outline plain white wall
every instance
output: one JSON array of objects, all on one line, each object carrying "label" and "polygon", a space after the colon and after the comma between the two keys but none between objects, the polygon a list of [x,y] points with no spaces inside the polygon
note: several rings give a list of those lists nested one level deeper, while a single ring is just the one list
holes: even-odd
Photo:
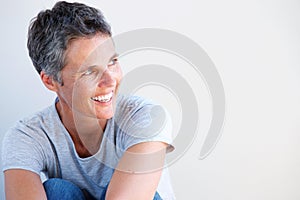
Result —
[{"label": "plain white wall", "polygon": [[[187,0],[143,1],[139,0],[117,1],[89,1],[83,2],[100,8],[112,26],[115,34],[139,28],[150,27],[163,28],[179,32],[191,38],[204,48],[215,64],[223,80],[227,101],[226,123],[224,128],[222,137],[212,154],[204,160],[198,160],[199,152],[202,143],[203,136],[199,135],[190,149],[183,157],[170,167],[174,188],[178,199],[233,200],[243,199],[270,200],[300,200],[300,193],[298,188],[300,184],[300,122],[300,89],[300,2],[296,0],[213,0],[207,1]],[[1,2],[0,15],[1,26],[0,49],[1,62],[0,85],[2,95],[0,107],[1,113],[0,140],[6,131],[15,121],[52,103],[55,95],[45,89],[41,83],[29,59],[26,47],[26,36],[29,20],[42,9],[52,7],[55,1],[45,0],[36,1],[28,0],[26,1],[9,1]],[[3,189],[3,177],[1,173],[0,191],[0,199],[4,198]]]}]

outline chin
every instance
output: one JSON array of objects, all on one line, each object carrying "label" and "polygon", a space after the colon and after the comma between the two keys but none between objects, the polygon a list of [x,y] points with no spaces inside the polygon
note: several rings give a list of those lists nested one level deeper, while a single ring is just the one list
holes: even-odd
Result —
[{"label": "chin", "polygon": [[97,116],[98,119],[111,119],[114,115],[114,113],[112,112],[108,113],[99,113]]}]

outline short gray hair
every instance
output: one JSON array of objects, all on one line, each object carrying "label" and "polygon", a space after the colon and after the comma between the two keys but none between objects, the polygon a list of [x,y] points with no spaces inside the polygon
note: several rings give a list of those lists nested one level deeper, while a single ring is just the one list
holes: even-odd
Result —
[{"label": "short gray hair", "polygon": [[28,36],[27,47],[29,51],[29,55],[35,68],[39,74],[43,71],[49,76],[52,76],[54,80],[62,84],[62,81],[60,72],[63,68],[65,64],[65,53],[70,40],[82,37],[91,37],[99,33],[106,35],[111,36],[111,27],[106,21],[100,10],[80,3],[71,3],[60,1],[55,4],[52,10],[41,11],[31,22],[28,32]]}]

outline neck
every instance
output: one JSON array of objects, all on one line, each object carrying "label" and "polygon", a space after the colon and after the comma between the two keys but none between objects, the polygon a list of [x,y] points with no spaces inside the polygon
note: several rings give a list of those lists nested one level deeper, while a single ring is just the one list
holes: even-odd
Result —
[{"label": "neck", "polygon": [[61,120],[71,137],[75,147],[77,154],[81,157],[88,157],[95,154],[99,150],[107,120],[105,119],[98,119],[91,117],[82,115],[82,114],[67,108],[67,110],[65,106],[62,106],[60,102],[56,102],[56,108],[59,114]]}]

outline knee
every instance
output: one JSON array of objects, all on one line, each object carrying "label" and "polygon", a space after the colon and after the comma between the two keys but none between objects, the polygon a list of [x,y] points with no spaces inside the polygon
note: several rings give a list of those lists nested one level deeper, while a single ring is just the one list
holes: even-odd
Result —
[{"label": "knee", "polygon": [[44,187],[47,197],[48,200],[61,199],[72,200],[70,199],[83,200],[85,199],[83,194],[80,188],[71,182],[69,181],[57,178],[52,178],[50,179],[49,179],[43,183]]}]

